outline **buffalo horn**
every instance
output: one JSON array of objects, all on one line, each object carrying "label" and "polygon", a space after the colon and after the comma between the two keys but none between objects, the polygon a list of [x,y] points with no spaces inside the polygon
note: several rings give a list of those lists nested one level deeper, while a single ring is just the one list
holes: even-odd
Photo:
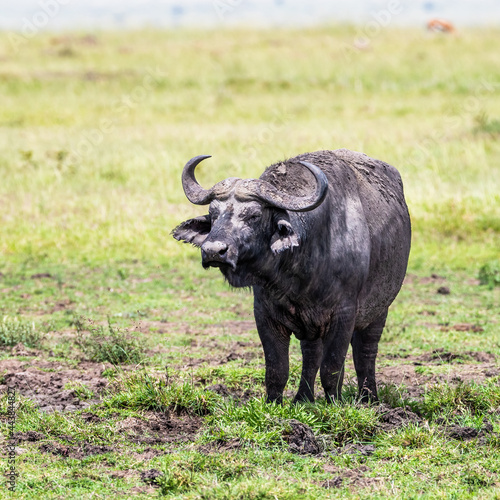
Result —
[{"label": "buffalo horn", "polygon": [[[306,161],[300,161],[299,163],[306,167],[314,176],[316,181],[316,189],[311,195],[303,197],[297,197],[281,191],[268,182],[258,179],[250,179],[243,181],[243,187],[247,194],[264,202],[272,206],[283,209],[292,211],[303,212],[312,210],[320,205],[326,196],[328,185],[328,181],[323,171],[316,166]],[[195,177],[194,172],[197,165],[205,159],[211,157],[210,155],[201,155],[193,158],[187,162],[183,170],[182,177],[182,185],[187,198],[194,204],[203,205],[209,204],[216,196],[213,188],[206,190],[200,186]]]},{"label": "buffalo horn", "polygon": [[320,205],[323,201],[327,193],[328,183],[326,176],[320,168],[306,161],[300,161],[299,163],[306,167],[314,176],[316,181],[316,188],[314,192],[308,196],[302,197],[294,196],[278,190],[271,184],[262,180],[258,180],[250,185],[249,188],[253,195],[272,206],[291,211],[303,212],[312,210]]},{"label": "buffalo horn", "polygon": [[213,193],[213,189],[207,190],[201,187],[195,177],[194,172],[197,165],[204,160],[211,157],[211,155],[201,155],[193,158],[186,163],[182,173],[182,185],[186,196],[191,203],[199,205],[205,205],[210,203],[214,197]]}]

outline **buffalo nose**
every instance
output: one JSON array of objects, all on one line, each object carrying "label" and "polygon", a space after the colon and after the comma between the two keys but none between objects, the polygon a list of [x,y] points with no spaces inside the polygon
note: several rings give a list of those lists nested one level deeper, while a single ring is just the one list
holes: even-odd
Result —
[{"label": "buffalo nose", "polygon": [[226,259],[226,255],[228,250],[228,246],[226,243],[219,241],[207,241],[201,246],[203,261],[209,261],[224,262]]}]

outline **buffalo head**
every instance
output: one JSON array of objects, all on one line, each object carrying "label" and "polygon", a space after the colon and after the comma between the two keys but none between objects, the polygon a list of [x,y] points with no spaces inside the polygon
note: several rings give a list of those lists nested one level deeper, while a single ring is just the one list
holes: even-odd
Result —
[{"label": "buffalo head", "polygon": [[316,166],[304,161],[299,162],[315,176],[316,184],[314,191],[308,195],[299,197],[280,191],[272,184],[262,179],[250,179],[228,178],[218,183],[208,190],[200,186],[195,177],[194,172],[197,165],[209,156],[202,155],[193,158],[185,165],[182,175],[182,183],[186,196],[192,203],[200,205],[209,205],[209,214],[191,219],[180,224],[173,232],[173,237],[201,248],[203,267],[218,267],[232,286],[251,286],[259,283],[259,276],[266,276],[266,266],[273,267],[274,263],[272,257],[300,245],[300,238],[294,229],[288,212],[304,212],[312,210],[320,205],[324,199],[328,188],[328,182],[324,173]]}]

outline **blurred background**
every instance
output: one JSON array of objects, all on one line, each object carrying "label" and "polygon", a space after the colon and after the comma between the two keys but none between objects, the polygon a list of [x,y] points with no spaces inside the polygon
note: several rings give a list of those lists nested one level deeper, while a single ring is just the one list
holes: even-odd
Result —
[{"label": "blurred background", "polygon": [[460,25],[492,25],[500,21],[500,9],[496,0],[402,0],[396,1],[372,0],[315,0],[307,2],[302,0],[191,0],[130,0],[46,1],[20,0],[3,6],[0,27],[5,29],[22,29],[24,17],[29,18],[43,5],[58,4],[61,12],[50,23],[52,29],[93,28],[137,28],[146,26],[163,27],[215,27],[221,24],[263,26],[300,26],[344,22],[357,23],[369,21],[374,12],[391,6],[398,9],[397,24],[410,26],[426,23],[430,17],[445,17]]},{"label": "blurred background", "polygon": [[410,270],[467,269],[472,274],[498,259],[500,224],[500,44],[500,6],[493,0],[426,1],[380,0],[334,1],[260,0],[119,1],[21,0],[2,4],[0,22],[0,141],[1,257],[3,266],[76,264],[134,259],[175,267],[187,260],[198,263],[198,251],[176,243],[168,233],[184,218],[204,211],[187,203],[179,181],[184,162],[199,154],[212,154],[214,158],[199,167],[199,178],[208,186],[227,176],[258,177],[267,165],[307,151],[342,148],[358,150],[397,166],[403,177],[414,230]]}]

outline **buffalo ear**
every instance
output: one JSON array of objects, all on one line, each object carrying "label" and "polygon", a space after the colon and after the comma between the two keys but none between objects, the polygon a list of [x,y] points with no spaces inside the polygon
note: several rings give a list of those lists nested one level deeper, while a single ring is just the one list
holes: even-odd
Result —
[{"label": "buffalo ear", "polygon": [[211,229],[211,224],[209,215],[203,215],[183,222],[172,231],[172,236],[177,240],[192,244],[195,246],[200,247],[205,240]]},{"label": "buffalo ear", "polygon": [[299,246],[299,239],[292,226],[288,220],[284,219],[279,219],[277,222],[277,230],[273,235],[271,239],[271,249],[274,254],[278,254],[286,250],[293,250],[293,248]]}]

